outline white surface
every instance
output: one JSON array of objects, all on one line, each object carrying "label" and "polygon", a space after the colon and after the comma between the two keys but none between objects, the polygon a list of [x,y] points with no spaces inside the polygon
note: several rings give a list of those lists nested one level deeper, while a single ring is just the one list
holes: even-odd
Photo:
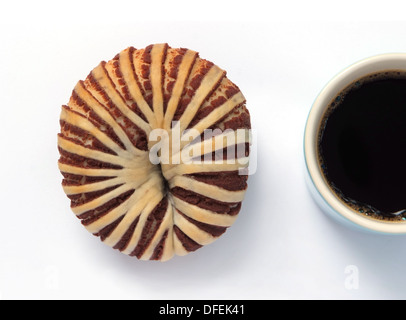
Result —
[{"label": "white surface", "polygon": [[[100,2],[70,1],[68,5],[49,1],[15,1],[1,7],[0,25],[1,167],[0,298],[7,299],[335,299],[406,299],[406,237],[364,234],[339,225],[324,215],[314,203],[305,187],[302,147],[303,130],[310,106],[325,83],[346,66],[365,57],[386,52],[406,52],[406,21],[401,21],[404,11],[399,2],[385,1],[385,9],[376,1],[342,2],[341,7],[333,8],[321,1],[234,2],[235,12],[229,2],[207,1],[195,9],[191,2],[167,2],[141,6],[134,1]],[[158,42],[167,42],[173,47],[186,47],[200,52],[201,57],[211,60],[227,71],[230,79],[240,87],[247,99],[253,126],[258,134],[258,166],[256,174],[249,178],[249,189],[237,222],[216,242],[185,257],[177,257],[166,263],[138,261],[109,248],[87,232],[69,209],[69,203],[60,186],[61,176],[57,168],[56,134],[60,131],[58,120],[61,105],[67,102],[74,85],[102,60],[108,60],[127,46],[141,47]],[[358,270],[359,286],[353,290],[347,285]]]}]

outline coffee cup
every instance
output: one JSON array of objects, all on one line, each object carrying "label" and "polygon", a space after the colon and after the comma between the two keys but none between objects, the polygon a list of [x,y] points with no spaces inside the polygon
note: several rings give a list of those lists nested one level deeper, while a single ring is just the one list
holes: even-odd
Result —
[{"label": "coffee cup", "polygon": [[[393,215],[394,218],[384,218],[371,214],[366,214],[364,209],[351,205],[348,201],[343,201],[344,197],[340,195],[329,180],[322,162],[320,160],[320,141],[321,133],[325,125],[326,114],[331,111],[332,101],[340,97],[340,93],[345,92],[345,89],[362,79],[394,71],[406,74],[406,53],[388,53],[367,58],[357,62],[349,66],[340,72],[327,83],[316,98],[310,110],[305,127],[304,140],[304,153],[307,184],[311,194],[316,202],[325,213],[342,223],[355,229],[384,234],[406,234],[406,210],[394,210]],[[404,123],[404,130],[406,130],[406,123]],[[403,165],[402,173],[405,170]],[[355,153],[353,157],[358,157]],[[404,197],[406,200],[406,193]]]}]

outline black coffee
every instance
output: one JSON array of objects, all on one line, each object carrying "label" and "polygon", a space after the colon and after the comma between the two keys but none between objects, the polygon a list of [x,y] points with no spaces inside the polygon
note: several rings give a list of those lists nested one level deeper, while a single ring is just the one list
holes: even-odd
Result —
[{"label": "black coffee", "polygon": [[378,219],[393,220],[406,220],[406,71],[391,70],[390,71],[369,75],[354,82],[336,96],[330,104],[329,108],[324,117],[320,128],[319,147],[320,164],[325,176],[331,187],[345,203],[360,212]]}]

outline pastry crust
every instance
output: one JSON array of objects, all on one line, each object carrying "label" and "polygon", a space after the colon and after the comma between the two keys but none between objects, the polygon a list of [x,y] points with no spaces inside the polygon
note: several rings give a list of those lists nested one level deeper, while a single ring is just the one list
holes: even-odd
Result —
[{"label": "pastry crust", "polygon": [[[89,232],[99,237],[106,244],[124,253],[142,260],[168,260],[175,255],[184,255],[212,242],[222,235],[236,220],[247,186],[247,172],[241,174],[241,169],[248,166],[250,117],[245,105],[245,99],[239,88],[226,77],[226,72],[211,62],[200,58],[197,52],[182,48],[174,49],[165,44],[155,44],[142,49],[126,48],[110,61],[101,63],[91,71],[85,80],[77,83],[67,105],[62,106],[60,120],[61,130],[58,136],[59,168],[63,176],[62,187],[71,201],[71,209]],[[151,151],[165,143],[169,146],[167,161],[155,165],[151,160]],[[160,139],[150,139],[155,132],[164,132]],[[207,129],[215,130],[212,136],[205,135]],[[243,154],[235,152],[243,144]]]}]

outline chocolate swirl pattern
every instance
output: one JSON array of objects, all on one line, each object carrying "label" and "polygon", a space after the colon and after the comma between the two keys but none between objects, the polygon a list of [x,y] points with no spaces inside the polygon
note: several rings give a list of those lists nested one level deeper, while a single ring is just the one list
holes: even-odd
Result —
[{"label": "chocolate swirl pattern", "polygon": [[[226,77],[226,72],[207,60],[201,59],[196,51],[181,48],[175,49],[165,44],[154,44],[143,49],[127,48],[107,63],[102,62],[92,70],[85,80],[77,83],[67,105],[62,106],[60,121],[61,130],[58,136],[59,168],[63,176],[62,186],[71,203],[71,209],[89,232],[99,237],[106,244],[126,254],[144,260],[169,260],[175,255],[184,255],[212,242],[222,235],[236,220],[247,186],[247,173],[241,175],[241,168],[248,166],[250,117],[245,105],[245,99],[238,87]],[[168,161],[155,164],[151,162],[150,151],[166,141],[169,146]],[[166,139],[150,139],[156,130],[166,132]],[[237,151],[230,162],[230,150],[236,150],[243,144],[243,154]],[[207,137],[203,132],[209,128],[218,133]],[[221,159],[217,156],[220,149],[224,151]],[[244,140],[236,131],[243,132]],[[178,133],[181,139],[174,139]]]}]

